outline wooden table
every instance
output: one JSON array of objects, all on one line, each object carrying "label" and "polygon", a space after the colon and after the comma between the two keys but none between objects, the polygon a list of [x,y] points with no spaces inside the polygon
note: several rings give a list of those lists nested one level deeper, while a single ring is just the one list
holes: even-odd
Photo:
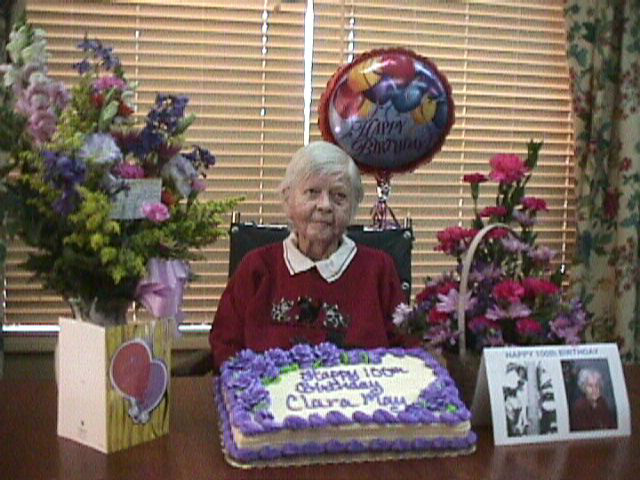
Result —
[{"label": "wooden table", "polygon": [[51,381],[23,380],[0,380],[0,480],[62,479],[66,480],[109,479],[190,479],[310,479],[375,478],[404,480],[429,478],[439,480],[501,478],[518,479],[640,479],[640,365],[625,368],[632,411],[632,436],[624,438],[579,441],[494,448],[491,430],[481,429],[476,453],[463,457],[285,468],[244,470],[231,467],[225,461],[221,451],[212,394],[212,377],[173,378],[172,387],[172,405],[170,434],[160,439],[117,453],[105,455],[56,435],[56,384]]}]

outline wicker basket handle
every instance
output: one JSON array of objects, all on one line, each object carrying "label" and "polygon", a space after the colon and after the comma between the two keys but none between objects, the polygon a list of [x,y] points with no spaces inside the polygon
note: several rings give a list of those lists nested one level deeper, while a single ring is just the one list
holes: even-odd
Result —
[{"label": "wicker basket handle", "polygon": [[473,239],[467,251],[463,260],[461,277],[459,291],[459,297],[457,309],[457,313],[459,337],[459,355],[463,358],[466,354],[466,332],[465,309],[465,304],[464,299],[468,290],[468,279],[472,262],[477,248],[486,235],[492,230],[498,228],[502,228],[508,230],[513,234],[518,236],[509,225],[501,223],[494,223],[486,226],[477,233]]}]

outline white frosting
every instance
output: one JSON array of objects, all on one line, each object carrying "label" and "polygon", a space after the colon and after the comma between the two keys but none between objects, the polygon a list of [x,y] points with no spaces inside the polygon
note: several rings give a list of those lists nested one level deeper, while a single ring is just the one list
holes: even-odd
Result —
[{"label": "white frosting", "polygon": [[377,364],[340,365],[326,368],[297,370],[282,375],[279,382],[267,386],[271,400],[271,411],[276,422],[281,422],[288,416],[293,415],[306,418],[315,413],[324,417],[329,411],[338,411],[350,418],[356,410],[370,415],[380,408],[393,413],[401,412],[410,404],[416,401],[421,391],[429,386],[435,379],[432,369],[425,365],[423,360],[410,356],[398,357],[389,354],[384,356],[383,361]]}]

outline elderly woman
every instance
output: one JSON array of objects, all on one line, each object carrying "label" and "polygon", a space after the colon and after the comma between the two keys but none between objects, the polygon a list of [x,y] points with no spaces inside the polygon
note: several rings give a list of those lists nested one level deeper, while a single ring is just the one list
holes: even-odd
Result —
[{"label": "elderly woman", "polygon": [[578,372],[577,383],[578,387],[582,394],[571,406],[570,419],[570,430],[575,431],[605,429],[614,429],[618,426],[616,419],[603,396],[603,382],[601,373],[598,370],[589,368],[583,368]]},{"label": "elderly woman", "polygon": [[315,142],[295,152],[280,187],[284,210],[290,224],[291,234],[281,243],[261,247],[247,254],[231,278],[221,297],[210,335],[210,343],[216,368],[229,357],[246,347],[259,352],[276,347],[287,349],[298,343],[314,344],[329,341],[343,347],[375,348],[396,344],[391,317],[395,308],[404,298],[392,258],[381,251],[356,244],[344,234],[364,195],[358,167],[343,150],[328,142]]}]

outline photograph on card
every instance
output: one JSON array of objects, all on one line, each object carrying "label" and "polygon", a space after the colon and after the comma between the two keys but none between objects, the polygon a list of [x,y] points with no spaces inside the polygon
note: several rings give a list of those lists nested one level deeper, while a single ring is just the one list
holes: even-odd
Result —
[{"label": "photograph on card", "polygon": [[561,362],[568,407],[569,411],[569,432],[608,429],[617,429],[617,421],[615,395],[612,385],[609,365],[606,357],[597,359],[575,360],[562,360]]},{"label": "photograph on card", "polygon": [[[495,445],[535,443],[563,440],[630,435],[630,417],[628,397],[619,353],[615,344],[593,344],[579,346],[502,347],[484,349],[479,382],[486,382],[486,388],[476,388],[476,393],[484,391],[484,395],[488,394]],[[474,407],[488,402],[474,397],[472,415],[477,416],[481,410]]]},{"label": "photograph on card", "polygon": [[510,362],[506,364],[503,388],[503,395],[507,434],[510,438],[528,435],[543,435],[557,433],[558,427],[555,395],[552,378],[542,362],[527,361],[525,362]]}]

